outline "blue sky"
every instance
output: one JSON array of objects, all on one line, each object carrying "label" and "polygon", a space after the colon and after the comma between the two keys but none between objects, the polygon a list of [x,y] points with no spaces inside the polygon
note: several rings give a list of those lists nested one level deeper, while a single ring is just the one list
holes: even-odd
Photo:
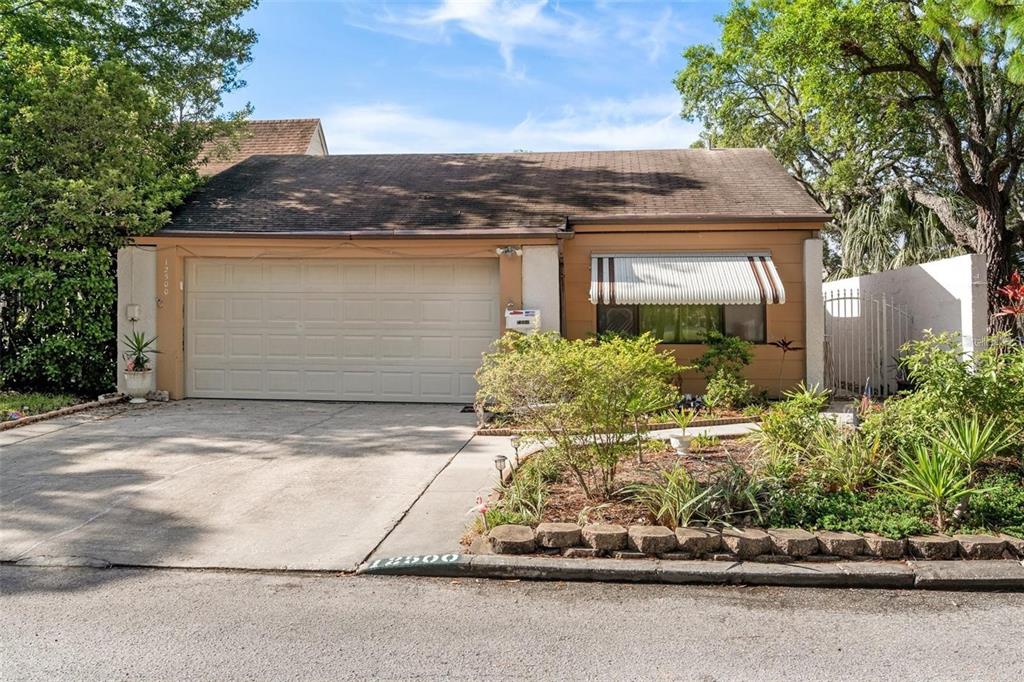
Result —
[{"label": "blue sky", "polygon": [[682,63],[680,53],[688,44],[716,41],[718,33],[713,17],[726,11],[728,2],[533,0],[265,0],[244,22],[260,33],[253,60],[243,74],[249,86],[227,96],[229,108],[252,102],[256,118],[321,117],[331,153],[422,152],[663,148],[688,146],[697,136],[698,126],[678,118],[678,98],[670,82]]}]

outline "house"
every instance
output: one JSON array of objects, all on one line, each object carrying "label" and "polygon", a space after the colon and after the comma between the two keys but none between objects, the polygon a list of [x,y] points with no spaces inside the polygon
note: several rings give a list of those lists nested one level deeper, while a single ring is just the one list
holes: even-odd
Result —
[{"label": "house", "polygon": [[222,140],[216,140],[205,145],[199,157],[209,159],[199,167],[199,175],[208,176],[215,175],[255,155],[281,154],[323,156],[328,153],[325,137],[319,119],[275,119],[246,121],[241,135],[233,146]]},{"label": "house", "polygon": [[[120,309],[133,311],[134,326],[157,336],[156,384],[173,398],[200,397],[447,402],[470,402],[481,355],[503,331],[507,309],[538,309],[541,327],[576,339],[604,331],[657,333],[682,364],[700,355],[702,333],[715,328],[750,339],[757,345],[747,377],[772,393],[779,384],[819,383],[822,375],[821,227],[829,218],[769,153],[760,149],[673,150],[487,154],[254,156],[220,173],[176,211],[167,226],[120,254]],[[767,342],[784,337],[808,349],[786,355]],[[702,385],[695,376],[688,385],[696,392]]]}]

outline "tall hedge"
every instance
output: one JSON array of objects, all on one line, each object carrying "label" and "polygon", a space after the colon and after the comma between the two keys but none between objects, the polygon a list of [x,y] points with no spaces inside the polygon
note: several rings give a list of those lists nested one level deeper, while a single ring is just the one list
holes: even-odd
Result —
[{"label": "tall hedge", "polygon": [[199,4],[186,0],[162,0],[143,4],[122,0],[55,0],[45,3],[0,3],[0,388],[63,391],[89,395],[112,389],[115,379],[116,251],[134,236],[149,233],[167,222],[172,207],[197,185],[196,158],[205,141],[229,131],[241,115],[215,116],[223,92],[241,83],[235,77],[238,64],[247,60],[255,35],[236,26],[238,16],[253,0],[212,0]]}]

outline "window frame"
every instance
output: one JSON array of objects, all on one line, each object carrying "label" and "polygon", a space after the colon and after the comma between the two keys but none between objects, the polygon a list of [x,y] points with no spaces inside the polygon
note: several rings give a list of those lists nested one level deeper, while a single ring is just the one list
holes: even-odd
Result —
[{"label": "window frame", "polygon": [[[644,304],[612,304],[596,303],[595,327],[597,335],[607,333],[599,327],[602,316],[601,309],[609,307],[628,307],[633,309],[633,328],[630,332],[631,336],[639,336],[640,308]],[[761,325],[764,335],[762,339],[749,342],[755,345],[766,345],[768,337],[767,314],[767,304],[761,303]],[[671,341],[659,340],[659,345],[672,346],[692,346],[705,345],[703,341]],[[724,334],[725,326],[725,304],[719,304],[721,311],[721,326]],[[682,307],[688,304],[677,304]]]}]

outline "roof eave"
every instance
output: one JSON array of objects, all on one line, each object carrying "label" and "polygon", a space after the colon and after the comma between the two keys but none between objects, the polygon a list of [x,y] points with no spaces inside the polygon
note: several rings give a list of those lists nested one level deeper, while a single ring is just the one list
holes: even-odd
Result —
[{"label": "roof eave", "polygon": [[705,213],[701,214],[660,214],[656,215],[624,214],[609,216],[594,215],[570,216],[568,220],[569,225],[639,224],[646,225],[653,225],[699,223],[709,223],[713,224],[758,222],[781,223],[805,223],[822,225],[832,220],[832,215],[825,213],[799,214],[738,214]]}]

